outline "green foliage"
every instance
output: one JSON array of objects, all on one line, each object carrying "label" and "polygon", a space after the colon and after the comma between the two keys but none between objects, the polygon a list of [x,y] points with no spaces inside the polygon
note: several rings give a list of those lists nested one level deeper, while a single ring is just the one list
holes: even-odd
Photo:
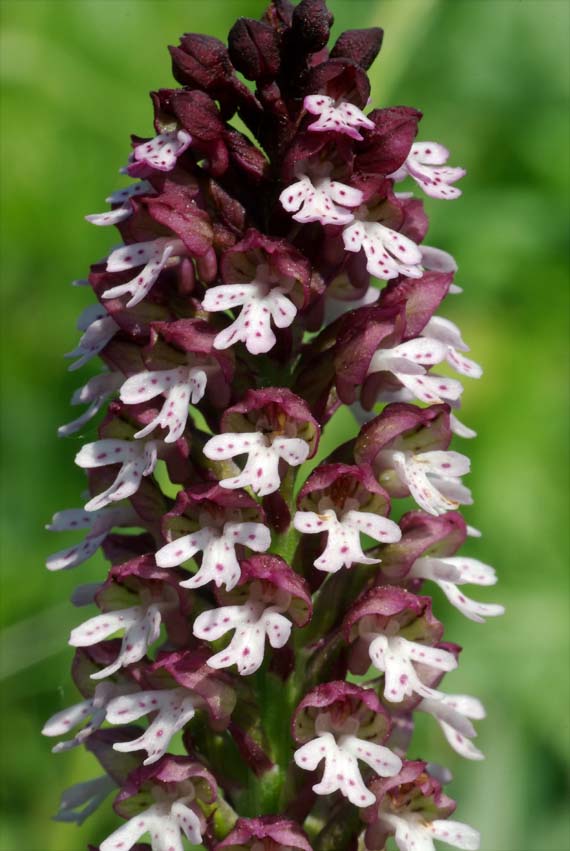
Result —
[{"label": "green foliage", "polygon": [[[564,377],[568,315],[565,235],[568,223],[568,5],[557,0],[443,0],[329,0],[339,28],[379,24],[386,28],[385,47],[373,71],[374,104],[410,104],[425,111],[421,138],[440,140],[453,151],[453,163],[468,167],[463,198],[451,204],[427,200],[433,224],[429,242],[452,252],[458,258],[465,295],[453,298],[445,313],[459,323],[486,373],[483,381],[466,387],[464,420],[481,434],[471,445],[476,506],[468,511],[469,522],[485,531],[484,539],[470,543],[469,553],[495,564],[502,582],[490,597],[507,605],[507,616],[483,626],[464,621],[438,596],[434,608],[447,624],[447,637],[466,646],[459,671],[446,680],[447,688],[480,696],[489,709],[478,742],[489,758],[482,764],[466,764],[449,751],[430,718],[420,726],[412,753],[449,765],[456,776],[450,791],[460,802],[458,817],[483,829],[483,851],[560,851],[569,847],[563,789],[567,751],[568,643],[565,446],[569,419]],[[65,602],[76,583],[100,579],[105,564],[98,557],[77,571],[51,576],[41,566],[48,553],[65,545],[64,537],[44,533],[43,525],[57,509],[79,505],[84,478],[71,460],[83,437],[58,442],[55,426],[72,418],[67,399],[85,376],[66,373],[62,354],[76,344],[75,318],[91,296],[67,284],[107,251],[116,238],[83,222],[84,214],[104,209],[103,197],[122,182],[116,172],[126,159],[129,132],[151,133],[149,90],[171,83],[167,47],[186,29],[224,36],[236,15],[260,15],[263,0],[4,0],[3,103],[4,413],[2,446],[4,461],[2,526],[4,654],[2,658],[5,812],[1,851],[79,851],[111,830],[115,820],[108,805],[79,828],[50,822],[62,788],[101,773],[93,759],[79,750],[53,757],[39,732],[45,719],[74,700],[65,635],[83,616]],[[345,414],[326,438],[332,446],[352,424]]]}]

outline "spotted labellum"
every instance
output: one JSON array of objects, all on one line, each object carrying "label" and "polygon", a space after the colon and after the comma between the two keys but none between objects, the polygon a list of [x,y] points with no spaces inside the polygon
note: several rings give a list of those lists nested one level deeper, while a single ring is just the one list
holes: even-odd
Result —
[{"label": "spotted labellum", "polygon": [[[427,204],[458,199],[464,173],[442,144],[421,138],[419,110],[403,106],[371,108],[368,72],[382,45],[381,29],[351,30],[331,37],[333,18],[324,0],[272,0],[260,20],[238,18],[225,44],[211,36],[186,33],[170,51],[176,85],[151,92],[154,128],[146,137],[132,136],[121,187],[104,196],[109,210],[85,216],[96,227],[116,227],[120,243],[91,268],[86,282],[95,297],[78,319],[79,341],[69,355],[72,372],[97,358],[101,368],[71,398],[86,409],[58,432],[77,441],[75,461],[87,476],[84,505],[58,510],[47,529],[70,535],[46,561],[49,571],[82,570],[81,564],[102,553],[110,567],[97,583],[80,583],[71,601],[86,610],[71,631],[72,675],[80,695],[67,707],[53,694],[53,715],[42,730],[59,754],[82,746],[95,756],[104,773],[64,791],[56,819],[81,823],[113,794],[117,825],[109,836],[94,837],[93,851],[184,851],[381,851],[394,840],[400,851],[430,851],[438,841],[473,851],[481,846],[477,830],[452,818],[456,804],[441,789],[450,772],[408,752],[416,718],[434,721],[455,754],[472,761],[484,758],[473,740],[485,710],[477,697],[446,691],[443,677],[458,667],[461,648],[443,635],[448,603],[477,624],[504,612],[499,604],[471,599],[463,586],[493,586],[496,572],[468,552],[472,530],[459,511],[472,503],[466,442],[475,433],[459,419],[464,381],[482,375],[457,326],[446,316],[445,299],[458,291],[454,257],[427,244]],[[353,437],[347,440],[330,419],[344,405],[355,415]]]}]

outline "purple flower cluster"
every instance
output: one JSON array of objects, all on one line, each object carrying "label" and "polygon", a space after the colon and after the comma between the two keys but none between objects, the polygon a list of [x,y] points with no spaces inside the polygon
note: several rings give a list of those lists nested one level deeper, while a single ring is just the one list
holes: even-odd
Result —
[{"label": "purple flower cluster", "polygon": [[[124,243],[91,268],[88,283],[98,300],[78,320],[81,337],[70,370],[99,355],[105,367],[71,399],[88,410],[59,433],[75,434],[106,405],[96,440],[83,445],[75,460],[87,473],[89,494],[84,508],[56,513],[49,529],[84,531],[84,539],[48,558],[49,570],[74,569],[101,548],[111,566],[103,583],[78,587],[72,602],[99,610],[72,631],[73,677],[83,700],[49,719],[43,733],[61,738],[55,752],[83,745],[99,759],[105,774],[64,792],[57,819],[81,822],[116,787],[115,811],[126,821],[99,845],[100,851],[141,850],[182,851],[185,841],[219,851],[380,851],[391,834],[402,851],[432,851],[435,838],[465,850],[479,848],[478,832],[449,818],[456,806],[441,790],[447,771],[406,757],[417,711],[433,716],[452,748],[467,759],[480,759],[472,721],[485,715],[478,699],[440,692],[442,676],[457,667],[460,648],[447,642],[424,589],[435,583],[458,610],[475,622],[502,613],[502,607],[473,601],[461,586],[494,584],[494,569],[458,552],[471,530],[456,509],[472,500],[461,478],[470,471],[468,457],[449,448],[453,433],[464,439],[475,434],[456,417],[463,389],[460,379],[435,372],[440,364],[465,377],[481,376],[456,325],[436,312],[454,285],[455,262],[449,254],[424,244],[428,223],[422,200],[397,186],[408,177],[430,198],[452,200],[464,170],[446,165],[450,153],[438,143],[415,141],[421,114],[408,106],[367,110],[370,88],[366,72],[381,47],[381,29],[347,31],[328,49],[332,18],[324,0],[272,0],[261,21],[240,18],[229,33],[228,46],[209,36],[186,34],[171,52],[178,88],[153,91],[155,137],[134,138],[124,173],[136,182],[107,196],[111,211],[86,217],[97,226],[116,225]],[[363,423],[358,435],[315,466],[322,430],[343,404]],[[419,508],[391,508],[402,497]]]}]

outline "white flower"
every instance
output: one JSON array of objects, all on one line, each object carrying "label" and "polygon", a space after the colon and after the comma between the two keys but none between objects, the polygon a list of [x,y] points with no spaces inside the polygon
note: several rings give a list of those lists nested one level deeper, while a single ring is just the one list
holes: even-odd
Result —
[{"label": "white flower", "polygon": [[410,392],[408,396],[430,404],[446,402],[456,402],[464,391],[460,381],[427,373],[426,368],[446,361],[447,347],[437,340],[420,337],[397,345],[392,348],[381,348],[373,356],[367,373],[390,372]]},{"label": "white flower", "polygon": [[236,630],[228,647],[208,659],[208,666],[219,669],[236,664],[239,672],[242,676],[253,674],[263,663],[266,636],[273,648],[283,648],[289,637],[292,626],[291,622],[279,612],[281,607],[275,605],[267,606],[253,594],[245,605],[226,606],[201,613],[195,620],[193,630],[195,637],[213,642],[231,630]]},{"label": "white flower", "polygon": [[157,565],[166,568],[179,565],[191,558],[199,551],[203,552],[201,567],[194,576],[180,584],[184,587],[197,588],[212,581],[219,587],[225,585],[228,591],[234,588],[239,580],[241,573],[234,546],[241,544],[257,552],[265,552],[271,544],[271,535],[269,529],[261,523],[247,522],[237,523],[228,521],[221,529],[209,526],[177,539],[158,550],[155,557]]},{"label": "white flower", "polygon": [[362,127],[368,129],[374,129],[374,123],[366,117],[360,108],[346,101],[336,101],[331,97],[325,95],[317,94],[304,97],[304,108],[309,112],[319,116],[318,120],[310,124],[307,129],[319,132],[335,131],[347,135],[360,142],[363,138],[357,128]]},{"label": "white flower", "polygon": [[100,851],[128,851],[144,834],[149,833],[152,851],[183,851],[182,835],[184,835],[192,845],[200,845],[202,840],[200,820],[189,804],[194,800],[193,786],[191,794],[177,799],[172,798],[159,801],[135,816],[116,830],[100,844]]},{"label": "white flower", "polygon": [[111,675],[121,668],[141,660],[145,655],[149,646],[159,638],[163,610],[171,605],[167,603],[154,603],[103,613],[92,618],[72,630],[69,641],[71,645],[77,647],[90,646],[110,637],[119,630],[124,630],[121,648],[116,660],[105,668],[91,675],[91,679],[102,679]]},{"label": "white flower", "polygon": [[125,307],[133,307],[144,299],[171,258],[186,254],[186,250],[182,241],[174,238],[162,237],[154,240],[122,246],[113,251],[108,257],[106,268],[109,273],[118,272],[143,267],[134,278],[127,282],[111,288],[101,295],[105,299],[118,298],[129,293],[131,297]]},{"label": "white flower", "polygon": [[90,719],[89,723],[83,726],[71,739],[57,743],[52,750],[55,753],[62,752],[74,748],[83,743],[94,732],[101,727],[105,719],[107,705],[116,696],[124,693],[126,689],[108,681],[97,685],[91,698],[84,700],[53,715],[45,724],[42,730],[42,734],[49,737],[62,736],[68,733],[75,727]]},{"label": "white flower", "polygon": [[279,196],[279,200],[286,211],[294,213],[293,219],[301,223],[313,222],[317,221],[324,225],[344,225],[353,221],[355,215],[348,209],[360,206],[363,196],[361,191],[350,186],[326,177],[316,178],[314,183],[307,175],[300,175],[300,179],[286,188]]},{"label": "white flower", "polygon": [[470,740],[476,736],[476,731],[469,719],[482,720],[485,716],[485,710],[480,701],[470,696],[464,695],[442,695],[437,699],[425,698],[416,706],[416,710],[432,715],[438,723],[451,747],[464,758],[472,760],[484,760],[484,755]]},{"label": "white flower", "polygon": [[445,347],[445,360],[459,373],[474,378],[481,378],[483,371],[479,364],[465,357],[461,352],[469,351],[469,346],[463,341],[460,330],[453,322],[442,317],[433,316],[426,325],[421,333],[423,337],[432,341],[438,342]]},{"label": "white flower", "polygon": [[225,349],[239,341],[244,342],[249,352],[253,354],[267,353],[275,344],[276,338],[271,326],[271,319],[277,328],[285,328],[291,325],[297,313],[297,309],[288,296],[294,282],[285,279],[277,286],[267,266],[259,266],[255,280],[242,284],[237,283],[216,286],[207,290],[201,306],[208,312],[215,312],[242,307],[240,314],[229,326],[217,334],[213,344],[216,349]]},{"label": "white flower", "polygon": [[401,530],[397,524],[386,518],[373,513],[353,510],[348,510],[339,518],[332,508],[319,513],[300,511],[295,514],[294,525],[297,530],[304,533],[311,534],[327,532],[327,544],[321,555],[315,560],[314,565],[317,569],[333,573],[344,567],[350,568],[354,563],[367,564],[380,563],[380,559],[367,557],[362,550],[360,543],[360,535],[365,534],[381,543],[389,543],[399,541],[401,537]]},{"label": "white flower", "polygon": [[148,765],[157,761],[166,751],[173,735],[184,726],[194,716],[197,697],[185,687],[151,691],[141,691],[115,698],[107,704],[106,719],[112,724],[128,724],[149,713],[157,713],[152,722],[140,737],[128,742],[116,742],[113,746],[114,750],[121,752],[129,752],[146,749],[148,755],[143,764]]},{"label": "white flower", "polygon": [[78,358],[68,367],[68,371],[75,371],[81,367],[104,349],[120,328],[115,321],[100,304],[87,306],[81,314],[77,321],[77,329],[83,332],[77,347],[63,356],[67,358]]},{"label": "white flower", "polygon": [[367,260],[367,271],[372,275],[384,280],[389,280],[400,275],[411,278],[419,278],[423,275],[421,250],[414,242],[400,233],[376,222],[358,219],[343,230],[343,238],[344,246],[347,251],[356,253],[363,249]]},{"label": "white flower", "polygon": [[404,164],[390,176],[396,181],[400,181],[409,175],[423,190],[429,196],[440,199],[453,200],[462,194],[461,190],[452,185],[466,174],[465,169],[457,167],[445,167],[450,154],[449,150],[440,144],[432,142],[417,142],[412,145],[409,155]]},{"label": "white flower", "polygon": [[396,844],[400,851],[435,851],[433,839],[437,839],[465,851],[477,851],[480,846],[480,834],[469,826],[462,823],[449,820],[439,820],[427,821],[421,813],[406,813],[398,816],[386,813],[380,813],[379,818],[395,835]]},{"label": "white flower", "polygon": [[431,515],[439,515],[451,510],[455,510],[461,504],[472,504],[471,492],[461,483],[460,477],[470,471],[470,462],[467,457],[454,451],[438,450],[414,453],[408,451],[384,450],[381,454],[387,464],[392,465],[402,484],[407,487],[418,505]]},{"label": "white flower", "polygon": [[57,513],[53,517],[51,523],[45,527],[50,531],[65,531],[79,529],[89,529],[88,533],[82,543],[59,551],[48,557],[46,565],[49,570],[60,570],[75,567],[87,560],[95,553],[112,529],[117,526],[140,526],[140,519],[132,508],[125,506],[93,512],[80,509],[67,509]]},{"label": "white flower", "polygon": [[149,141],[141,143],[134,148],[131,161],[144,163],[159,171],[170,171],[175,167],[178,158],[190,145],[192,138],[187,131],[180,129],[159,134]]},{"label": "white flower", "polygon": [[91,214],[84,217],[87,221],[98,226],[102,226],[115,225],[125,220],[131,216],[133,211],[129,202],[130,198],[140,195],[157,194],[151,184],[144,180],[119,190],[115,191],[105,199],[108,204],[120,205],[113,210],[98,214]]},{"label": "white flower", "polygon": [[228,432],[212,437],[204,446],[204,453],[210,460],[226,460],[247,452],[248,457],[245,467],[239,475],[221,480],[220,485],[225,488],[232,489],[242,488],[250,486],[254,492],[262,497],[278,490],[281,482],[279,471],[279,462],[281,458],[291,466],[298,466],[307,459],[309,452],[309,444],[301,438],[280,437],[272,438],[259,432],[245,433],[232,433]]},{"label": "white flower", "polygon": [[386,747],[360,738],[354,735],[341,735],[337,741],[331,732],[322,732],[314,739],[301,746],[294,754],[295,763],[301,768],[311,771],[315,770],[321,761],[325,760],[324,772],[321,781],[311,788],[319,795],[328,795],[338,790],[352,803],[358,807],[366,807],[375,803],[375,795],[365,787],[358,764],[359,760],[366,764],[382,777],[390,777],[395,775],[402,769],[402,763],[399,757]]},{"label": "white flower", "polygon": [[59,437],[65,437],[77,432],[91,419],[96,415],[106,401],[119,387],[122,381],[122,376],[114,372],[106,372],[90,378],[85,385],[77,389],[72,395],[71,404],[75,406],[81,404],[88,405],[87,410],[75,420],[58,428]]},{"label": "white flower", "polygon": [[89,500],[85,507],[86,511],[94,511],[107,505],[111,502],[123,499],[133,494],[138,490],[142,477],[149,475],[153,472],[157,459],[157,446],[155,441],[141,442],[117,439],[103,439],[85,445],[76,456],[75,463],[82,468],[90,469],[107,465],[120,464],[121,467],[114,482],[106,490]]},{"label": "white flower", "polygon": [[416,560],[407,576],[430,580],[436,583],[455,607],[468,618],[479,623],[483,623],[486,617],[492,617],[504,614],[504,606],[497,604],[485,604],[477,602],[464,595],[456,586],[470,583],[484,586],[496,584],[497,579],[493,568],[475,559],[460,557],[439,558],[423,557]]},{"label": "white flower", "polygon": [[385,674],[384,697],[391,702],[400,702],[406,697],[411,697],[414,693],[427,698],[438,698],[441,693],[423,684],[415,669],[414,663],[419,663],[439,670],[448,672],[457,668],[457,662],[454,656],[447,651],[410,641],[400,636],[388,636],[381,634],[375,636],[369,646],[369,655],[372,663],[377,670]]},{"label": "white flower", "polygon": [[145,437],[159,426],[169,431],[164,439],[164,443],[173,443],[181,437],[186,426],[190,403],[197,404],[204,396],[207,380],[207,376],[204,367],[196,366],[180,366],[170,370],[141,372],[128,378],[121,387],[120,399],[127,404],[137,404],[148,401],[161,394],[165,394],[166,398],[161,411],[149,424],[134,435],[136,439]]}]

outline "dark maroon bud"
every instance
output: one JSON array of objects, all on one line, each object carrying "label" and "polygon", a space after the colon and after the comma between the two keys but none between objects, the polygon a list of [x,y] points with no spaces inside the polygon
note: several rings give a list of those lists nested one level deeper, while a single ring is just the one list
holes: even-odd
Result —
[{"label": "dark maroon bud", "polygon": [[382,29],[376,28],[349,30],[344,32],[340,35],[330,53],[331,58],[347,58],[353,60],[366,70],[372,65],[381,48],[384,33]]}]

